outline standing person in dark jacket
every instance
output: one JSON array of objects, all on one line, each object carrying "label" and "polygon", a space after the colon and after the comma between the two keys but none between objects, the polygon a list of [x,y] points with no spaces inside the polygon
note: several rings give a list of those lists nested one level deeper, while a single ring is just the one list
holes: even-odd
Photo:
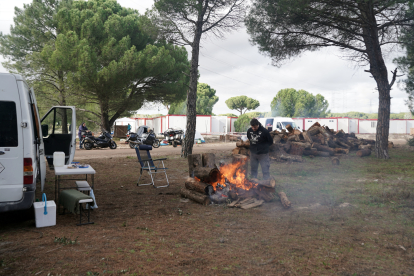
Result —
[{"label": "standing person in dark jacket", "polygon": [[78,135],[79,139],[79,148],[82,149],[82,142],[81,144],[82,139],[81,132],[84,131],[88,130],[87,126],[86,128],[86,123],[82,123],[79,127]]},{"label": "standing person in dark jacket", "polygon": [[273,144],[273,140],[268,130],[267,130],[261,125],[257,119],[252,119],[250,123],[251,127],[247,132],[247,136],[250,141],[250,150],[251,172],[251,178],[257,178],[258,170],[258,166],[260,162],[262,170],[263,175],[263,179],[269,179],[270,177],[269,169],[270,165],[269,154],[269,147]]}]

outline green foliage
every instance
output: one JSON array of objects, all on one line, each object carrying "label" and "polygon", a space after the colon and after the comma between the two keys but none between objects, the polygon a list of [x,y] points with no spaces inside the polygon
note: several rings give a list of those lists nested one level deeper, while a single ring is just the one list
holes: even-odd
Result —
[{"label": "green foliage", "polygon": [[239,116],[232,113],[227,113],[223,114],[216,115],[218,116],[222,116],[233,117],[237,117]]},{"label": "green foliage", "polygon": [[272,116],[295,117],[326,117],[329,104],[322,95],[318,94],[316,96],[304,90],[296,90],[292,88],[281,89],[273,99],[271,103]]},{"label": "green foliage", "polygon": [[234,125],[236,132],[246,132],[250,126],[250,123],[251,119],[260,117],[261,113],[259,112],[248,112],[250,113],[246,113],[238,117],[238,118],[234,123]]},{"label": "green foliage", "polygon": [[229,109],[235,110],[239,111],[241,115],[247,111],[249,110],[253,110],[260,106],[260,102],[252,98],[250,98],[246,96],[235,96],[237,97],[232,97],[226,100],[225,102]]},{"label": "green foliage", "polygon": [[[216,94],[216,90],[212,88],[207,84],[203,83],[198,83],[197,86],[196,115],[212,115],[212,110],[214,105],[218,102],[219,98],[214,94]],[[171,104],[168,114],[177,114],[182,115],[187,113],[187,101]]]},{"label": "green foliage", "polygon": [[[407,77],[402,81],[405,85],[405,90],[408,95],[408,99],[406,102],[412,114],[414,115],[414,26],[411,26],[404,31],[402,36],[400,36],[400,41],[403,45],[406,51],[406,55],[405,56],[394,59],[394,62],[398,64],[398,67]],[[409,10],[407,12],[407,16],[414,17],[414,5],[411,5]]]},{"label": "green foliage", "polygon": [[407,141],[409,146],[414,146],[414,138],[409,138],[411,139],[407,139],[409,140]]}]

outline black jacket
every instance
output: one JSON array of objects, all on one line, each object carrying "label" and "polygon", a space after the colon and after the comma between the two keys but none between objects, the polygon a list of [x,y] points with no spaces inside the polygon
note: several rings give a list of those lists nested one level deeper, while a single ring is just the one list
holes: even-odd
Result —
[{"label": "black jacket", "polygon": [[269,146],[273,144],[273,140],[268,130],[266,129],[261,125],[260,125],[257,131],[253,131],[250,127],[247,132],[247,136],[250,141],[250,149],[251,153],[256,154],[265,154],[269,153]]}]

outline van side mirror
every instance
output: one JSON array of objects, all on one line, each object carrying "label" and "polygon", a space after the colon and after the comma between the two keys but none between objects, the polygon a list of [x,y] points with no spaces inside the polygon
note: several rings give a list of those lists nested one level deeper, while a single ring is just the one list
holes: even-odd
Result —
[{"label": "van side mirror", "polygon": [[49,136],[48,135],[48,125],[41,125],[42,133],[43,137]]}]

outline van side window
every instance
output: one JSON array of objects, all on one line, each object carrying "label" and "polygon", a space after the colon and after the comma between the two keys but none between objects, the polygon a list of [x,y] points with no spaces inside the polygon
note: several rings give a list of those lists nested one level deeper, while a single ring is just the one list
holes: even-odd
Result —
[{"label": "van side window", "polygon": [[17,122],[16,103],[7,101],[0,101],[0,147],[18,147],[18,127]]},{"label": "van side window", "polygon": [[280,129],[282,129],[283,128],[280,122],[277,123],[277,128]]}]

